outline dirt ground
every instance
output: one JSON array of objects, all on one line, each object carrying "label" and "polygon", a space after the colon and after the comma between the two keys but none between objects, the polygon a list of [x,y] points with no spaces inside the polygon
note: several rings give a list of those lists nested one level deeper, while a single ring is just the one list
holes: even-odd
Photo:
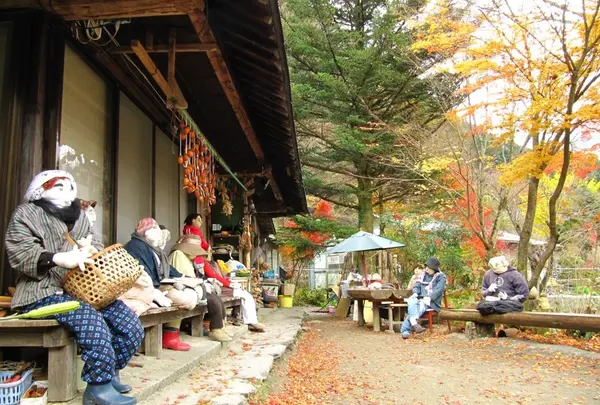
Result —
[{"label": "dirt ground", "polygon": [[335,319],[330,316],[320,316],[305,323],[306,329],[294,352],[276,367],[268,383],[250,403],[274,405],[328,404],[337,405],[400,404],[486,404],[494,403],[511,404],[600,404],[600,354],[563,346],[543,345],[534,342],[510,339],[482,339],[469,341],[462,333],[448,334],[447,328],[440,326],[433,331],[404,341],[399,334],[384,332],[376,333],[353,322]]}]

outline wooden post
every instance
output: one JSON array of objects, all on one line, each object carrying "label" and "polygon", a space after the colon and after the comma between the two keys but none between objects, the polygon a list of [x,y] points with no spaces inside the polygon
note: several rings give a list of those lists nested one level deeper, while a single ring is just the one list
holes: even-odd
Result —
[{"label": "wooden post", "polygon": [[379,310],[380,304],[378,301],[373,301],[372,305],[373,317],[373,330],[376,332],[380,332],[380,329],[381,323]]},{"label": "wooden post", "polygon": [[476,333],[477,337],[485,338],[490,337],[494,337],[496,336],[495,331],[495,325],[491,324],[475,323]]},{"label": "wooden post", "polygon": [[362,262],[364,277],[363,285],[367,286],[369,285],[368,276],[368,271],[366,262],[365,251],[361,252]]},{"label": "wooden post", "polygon": [[162,324],[159,323],[158,325],[151,326],[146,329],[144,340],[145,355],[152,357],[160,358],[162,353],[162,336],[163,332],[162,328]]},{"label": "wooden post", "polygon": [[358,322],[359,326],[363,326],[365,325],[364,312],[364,300],[356,300],[356,302],[358,305]]},{"label": "wooden post", "polygon": [[48,395],[49,402],[65,402],[74,398],[77,394],[77,383],[76,362],[77,347],[74,341],[71,340],[66,346],[49,348],[48,363],[48,374],[49,378]]},{"label": "wooden post", "polygon": [[191,336],[194,337],[201,337],[203,336],[203,332],[204,326],[203,327],[204,318],[204,314],[190,318],[191,324]]}]

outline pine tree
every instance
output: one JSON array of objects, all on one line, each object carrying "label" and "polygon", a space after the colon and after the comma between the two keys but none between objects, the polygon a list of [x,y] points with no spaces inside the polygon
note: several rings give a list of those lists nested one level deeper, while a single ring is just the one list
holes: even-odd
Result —
[{"label": "pine tree", "polygon": [[381,156],[403,159],[418,153],[421,137],[432,133],[443,122],[438,98],[451,99],[457,87],[454,78],[446,73],[433,80],[422,77],[437,61],[435,54],[410,50],[413,39],[411,19],[418,14],[425,2],[417,0],[392,1],[378,0],[286,0],[282,5],[282,10],[296,119],[307,193],[358,212],[358,226],[367,231],[373,231],[374,205],[400,199],[415,192],[417,177],[409,170],[401,170],[398,165],[385,164]]}]

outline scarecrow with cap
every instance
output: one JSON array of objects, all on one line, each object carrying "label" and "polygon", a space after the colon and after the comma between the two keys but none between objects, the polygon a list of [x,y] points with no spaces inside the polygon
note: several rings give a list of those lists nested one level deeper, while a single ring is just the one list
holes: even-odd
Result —
[{"label": "scarecrow with cap", "polygon": [[[6,232],[5,245],[10,265],[17,274],[16,289],[12,302],[13,308],[20,312],[28,312],[38,308],[75,299],[62,291],[61,282],[67,273],[76,268],[84,269],[84,264],[91,262],[91,256],[103,248],[102,242],[93,230],[90,222],[77,197],[77,185],[72,175],[64,171],[52,170],[43,172],[34,177],[25,194],[24,203],[17,207],[12,216]],[[118,372],[125,367],[138,348],[144,336],[144,330],[137,316],[121,301],[117,300],[99,312],[83,301],[77,310],[49,316],[74,334],[76,342],[82,351],[82,358],[85,364],[82,373],[82,379],[88,384],[83,396],[83,403],[90,405],[128,405],[137,403],[135,399],[121,394],[132,390],[130,386],[121,383]],[[67,233],[79,246],[73,247],[67,240]]]},{"label": "scarecrow with cap", "polygon": [[412,289],[413,294],[407,301],[408,306],[407,311],[407,315],[402,325],[401,330],[402,337],[406,339],[410,337],[411,328],[415,333],[422,333],[426,331],[418,322],[419,319],[429,308],[439,312],[441,308],[441,302],[446,284],[446,276],[440,269],[440,262],[436,257],[430,257],[425,264],[425,270]]},{"label": "scarecrow with cap", "polygon": [[522,274],[512,267],[504,256],[500,256],[490,259],[489,264],[490,268],[484,276],[482,284],[482,296],[485,298],[476,307],[482,315],[486,315],[496,313],[501,314],[511,312],[519,312],[523,310],[523,304],[529,295],[529,289],[526,281]]}]

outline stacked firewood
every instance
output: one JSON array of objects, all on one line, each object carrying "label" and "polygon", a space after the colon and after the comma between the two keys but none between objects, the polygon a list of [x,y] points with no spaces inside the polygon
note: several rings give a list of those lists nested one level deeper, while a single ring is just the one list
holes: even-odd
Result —
[{"label": "stacked firewood", "polygon": [[260,275],[261,273],[259,269],[253,268],[251,270],[250,286],[251,284],[251,293],[256,303],[256,308],[263,308],[262,289],[262,285],[260,281]]}]

